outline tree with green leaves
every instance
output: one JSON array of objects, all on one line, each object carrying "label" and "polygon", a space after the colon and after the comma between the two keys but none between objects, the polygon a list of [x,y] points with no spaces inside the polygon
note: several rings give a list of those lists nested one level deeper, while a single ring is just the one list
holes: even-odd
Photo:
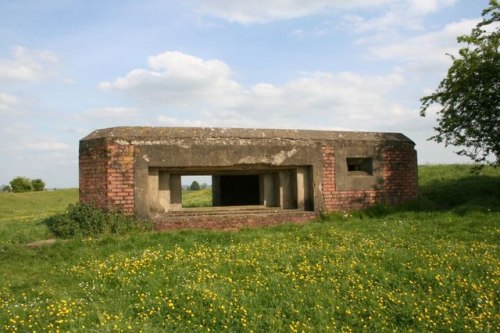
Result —
[{"label": "tree with green leaves", "polygon": [[45,188],[45,184],[42,179],[34,179],[30,182],[32,183],[32,187],[33,191],[43,191]]},{"label": "tree with green leaves", "polygon": [[[437,111],[438,119],[438,125],[434,128],[437,133],[430,140],[459,147],[457,154],[469,157],[475,162],[481,165],[487,164],[500,165],[500,56],[499,52],[500,32],[500,8],[498,0],[490,0],[490,4],[482,13],[483,19],[472,31],[470,35],[458,36],[457,41],[465,44],[457,56],[450,55],[453,62],[446,76],[440,83],[437,89],[430,95],[423,97],[420,114],[424,117],[431,106],[435,104],[441,108]],[[488,159],[492,155],[497,159],[493,162]]]},{"label": "tree with green leaves", "polygon": [[28,192],[32,191],[32,183],[30,179],[25,177],[15,177],[14,179],[10,181],[10,186],[13,192],[18,193]]},{"label": "tree with green leaves", "polygon": [[3,185],[0,187],[2,192],[11,192],[12,190],[10,186],[8,185]]},{"label": "tree with green leaves", "polygon": [[199,184],[196,180],[194,181],[193,181],[190,187],[190,190],[195,191],[201,190],[199,189],[201,188]]}]

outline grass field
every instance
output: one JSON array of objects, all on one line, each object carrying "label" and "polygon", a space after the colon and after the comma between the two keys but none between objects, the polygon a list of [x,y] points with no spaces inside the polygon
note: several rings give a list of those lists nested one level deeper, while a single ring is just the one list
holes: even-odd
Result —
[{"label": "grass field", "polygon": [[182,205],[184,208],[199,207],[212,207],[212,197],[211,188],[207,188],[193,191],[191,190],[182,190]]},{"label": "grass field", "polygon": [[143,332],[193,331],[214,332],[330,332],[437,331],[500,332],[500,252],[500,169],[484,169],[481,176],[470,176],[467,166],[423,166],[419,168],[422,198],[418,202],[394,208],[376,207],[365,212],[337,213],[312,223],[232,232],[185,231],[166,233],[139,233],[118,237],[107,236],[94,239],[75,239],[34,250],[26,247],[26,242],[50,237],[43,219],[76,200],[77,190],[23,194],[0,194],[0,330],[8,332],[46,331]]},{"label": "grass field", "polygon": [[78,201],[78,189],[69,189],[64,190],[38,192],[18,193],[0,193],[0,251],[9,244],[23,244],[30,241],[44,239],[49,236],[47,226],[41,222],[48,217],[64,210],[68,204]]}]

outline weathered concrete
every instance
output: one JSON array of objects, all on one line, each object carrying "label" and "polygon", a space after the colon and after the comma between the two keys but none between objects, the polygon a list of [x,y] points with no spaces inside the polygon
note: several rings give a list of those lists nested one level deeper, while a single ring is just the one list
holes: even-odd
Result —
[{"label": "weathered concrete", "polygon": [[186,211],[173,214],[156,214],[152,215],[152,219],[156,222],[156,230],[198,229],[218,229],[234,231],[245,228],[272,226],[288,223],[303,223],[318,218],[318,215],[314,212],[291,210],[271,210],[245,209],[237,207],[239,209],[222,211],[215,209],[212,211],[194,209],[190,211]]},{"label": "weathered concrete", "polygon": [[170,182],[171,184],[171,178],[169,172],[159,171],[159,175],[158,194],[159,198],[158,199],[160,205],[163,209],[163,211],[167,211],[172,210],[171,207],[172,204],[171,199],[176,196],[172,194],[171,187]]},{"label": "weathered concrete", "polygon": [[308,210],[308,211],[313,209],[313,200],[311,192],[311,187],[312,181],[310,175],[310,171],[308,167],[297,167],[297,178],[296,183],[297,189],[296,194],[297,192],[297,205],[298,209],[303,210]]},{"label": "weathered concrete", "polygon": [[266,207],[279,207],[279,190],[277,186],[278,180],[276,174],[271,173],[262,175],[262,179],[263,201],[263,205]]},{"label": "weathered concrete", "polygon": [[[80,141],[80,188],[81,200],[102,207],[111,207],[145,216],[162,213],[167,219],[170,213],[186,211],[182,206],[181,175],[213,175],[213,206],[222,206],[235,204],[252,205],[257,203],[265,207],[276,207],[283,211],[288,209],[316,212],[360,208],[381,202],[396,203],[414,199],[417,194],[417,180],[416,155],[413,142],[403,135],[396,133],[377,133],[257,129],[190,128],[120,127],[95,131]],[[238,183],[249,192],[238,191]]]}]

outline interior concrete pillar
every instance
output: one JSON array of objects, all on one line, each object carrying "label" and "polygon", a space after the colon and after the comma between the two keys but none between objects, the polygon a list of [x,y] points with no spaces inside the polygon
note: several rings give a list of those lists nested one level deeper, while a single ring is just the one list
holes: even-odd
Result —
[{"label": "interior concrete pillar", "polygon": [[170,209],[170,202],[171,198],[170,187],[170,175],[168,172],[160,171],[159,174],[159,179],[158,200],[159,204],[163,207],[165,211],[169,211]]},{"label": "interior concrete pillar", "polygon": [[284,170],[279,172],[279,193],[280,207],[283,209],[292,209],[297,208],[296,189],[296,178],[295,173],[291,170]]},{"label": "interior concrete pillar", "polygon": [[182,194],[181,175],[174,174],[170,174],[169,178],[170,198],[170,206],[169,204],[170,209],[168,210],[174,211],[181,210],[182,208]]},{"label": "interior concrete pillar", "polygon": [[220,176],[216,175],[212,175],[212,206],[215,207],[220,206],[221,204],[220,180]]},{"label": "interior concrete pillar", "polygon": [[308,167],[297,167],[297,179],[296,183],[297,189],[297,208],[304,210],[312,210],[313,203],[312,200],[312,184],[310,168]]},{"label": "interior concrete pillar", "polygon": [[265,201],[264,192],[264,175],[260,174],[262,175],[259,175],[259,205],[264,205]]},{"label": "interior concrete pillar", "polygon": [[279,190],[277,187],[278,180],[276,179],[277,175],[273,173],[267,174],[262,175],[262,184],[263,200],[263,204],[267,207],[276,207],[280,206],[279,197]]},{"label": "interior concrete pillar", "polygon": [[160,205],[159,200],[159,170],[155,168],[150,168],[148,178],[148,189],[147,196],[149,208],[151,212],[163,212],[164,208]]}]

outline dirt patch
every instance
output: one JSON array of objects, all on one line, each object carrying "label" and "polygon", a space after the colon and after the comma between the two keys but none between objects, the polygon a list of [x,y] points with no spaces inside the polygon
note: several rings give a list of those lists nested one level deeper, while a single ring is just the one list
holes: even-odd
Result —
[{"label": "dirt patch", "polygon": [[48,240],[43,240],[32,242],[26,245],[26,247],[33,249],[37,249],[42,247],[52,245],[56,243],[58,241],[55,239],[46,239]]}]

